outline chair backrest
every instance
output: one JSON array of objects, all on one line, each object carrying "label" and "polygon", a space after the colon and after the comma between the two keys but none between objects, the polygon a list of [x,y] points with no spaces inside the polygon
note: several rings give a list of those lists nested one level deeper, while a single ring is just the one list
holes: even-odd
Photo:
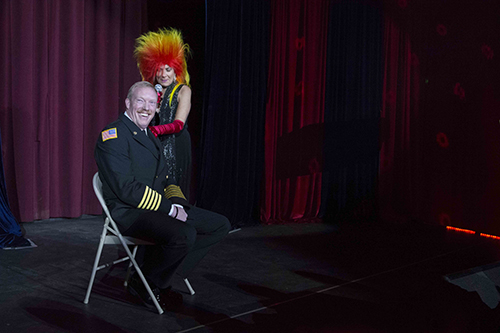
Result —
[{"label": "chair backrest", "polygon": [[[113,220],[104,200],[102,192],[102,183],[99,176],[97,171],[93,178],[93,187],[96,195],[106,215],[105,224],[105,228],[114,235],[107,235],[105,241],[106,244],[120,244],[120,240],[117,238],[120,232],[116,224]],[[144,240],[131,237],[121,236],[124,240],[126,244],[131,245],[136,245],[141,244],[148,245],[152,245],[153,243]],[[109,221],[109,226],[106,221]]]},{"label": "chair backrest", "polygon": [[102,183],[99,177],[99,176],[98,172],[96,172],[93,178],[93,187],[96,195],[107,217],[111,219],[111,217],[102,194]]}]

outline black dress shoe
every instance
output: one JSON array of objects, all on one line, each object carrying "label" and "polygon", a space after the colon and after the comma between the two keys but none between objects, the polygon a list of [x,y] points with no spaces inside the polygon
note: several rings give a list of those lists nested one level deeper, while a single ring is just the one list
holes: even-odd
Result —
[{"label": "black dress shoe", "polygon": [[[144,285],[138,276],[134,275],[129,281],[127,289],[132,295],[140,298],[144,305],[150,309],[157,309],[152,299]],[[154,286],[150,286],[153,294],[158,302],[160,306],[164,311],[167,310],[167,306],[166,306],[161,298],[160,289]]]},{"label": "black dress shoe", "polygon": [[169,288],[163,289],[161,291],[161,298],[166,307],[169,311],[174,311],[180,309],[183,303],[183,297],[181,293],[172,290],[171,287],[167,287]]}]

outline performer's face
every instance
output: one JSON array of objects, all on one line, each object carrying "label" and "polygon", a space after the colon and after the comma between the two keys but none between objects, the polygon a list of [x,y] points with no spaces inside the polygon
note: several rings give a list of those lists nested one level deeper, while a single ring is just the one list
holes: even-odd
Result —
[{"label": "performer's face", "polygon": [[175,70],[167,65],[163,65],[165,66],[160,67],[156,75],[156,81],[164,87],[166,87],[170,85],[175,79]]},{"label": "performer's face", "polygon": [[157,94],[153,88],[149,87],[140,87],[135,89],[132,95],[131,99],[126,99],[125,101],[127,109],[127,113],[134,123],[142,130],[147,128],[153,117],[154,117],[157,105]]}]

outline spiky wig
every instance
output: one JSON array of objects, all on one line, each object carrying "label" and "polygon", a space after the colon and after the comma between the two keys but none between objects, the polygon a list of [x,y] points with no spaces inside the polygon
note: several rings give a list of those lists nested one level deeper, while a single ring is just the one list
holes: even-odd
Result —
[{"label": "spiky wig", "polygon": [[190,76],[187,70],[186,58],[190,53],[189,45],[184,43],[181,32],[173,28],[164,28],[157,31],[159,32],[149,32],[137,38],[134,53],[138,66],[140,72],[143,80],[154,84],[156,74],[161,66],[167,65],[174,69],[177,81],[189,85]]}]

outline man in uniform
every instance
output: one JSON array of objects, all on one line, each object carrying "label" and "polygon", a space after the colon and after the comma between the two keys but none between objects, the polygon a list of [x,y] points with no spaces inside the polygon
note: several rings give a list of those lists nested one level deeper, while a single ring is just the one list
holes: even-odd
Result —
[{"label": "man in uniform", "polygon": [[[189,205],[178,186],[169,183],[165,159],[163,157],[159,140],[149,131],[148,126],[155,113],[157,101],[157,95],[153,86],[147,81],[139,81],[130,88],[125,102],[126,110],[118,119],[105,127],[98,139],[95,149],[95,158],[103,188],[103,195],[112,216],[124,235],[148,240],[154,242],[155,246],[146,246],[143,263],[141,268],[156,298],[164,309],[169,310],[177,308],[182,302],[182,296],[172,291],[170,285],[171,277],[177,272],[184,279],[210,249],[214,245],[224,238],[230,228],[230,223],[224,216]],[[129,284],[129,292],[140,297],[146,306],[153,307],[153,302],[138,277],[133,275]]]}]

